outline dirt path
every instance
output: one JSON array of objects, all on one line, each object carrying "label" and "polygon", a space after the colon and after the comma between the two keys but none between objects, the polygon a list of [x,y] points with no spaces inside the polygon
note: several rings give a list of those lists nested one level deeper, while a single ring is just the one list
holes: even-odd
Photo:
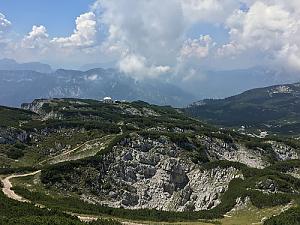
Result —
[{"label": "dirt path", "polygon": [[11,191],[12,186],[11,179],[16,178],[24,177],[36,175],[38,173],[42,171],[39,171],[41,170],[30,173],[17,175],[11,175],[1,180],[3,184],[2,192],[9,198],[13,199],[20,202],[30,202],[29,200],[25,199],[21,196],[17,195],[12,189]]},{"label": "dirt path", "polygon": [[46,162],[49,161],[53,160],[53,159],[69,155],[74,152],[81,148],[82,147],[94,141],[100,140],[102,138],[97,138],[99,139],[90,140],[72,149],[62,153],[63,154],[58,155],[42,161],[38,164],[41,165]]},{"label": "dirt path", "polygon": [[[20,202],[26,202],[30,203],[30,201],[15,193],[12,189],[13,186],[10,179],[17,178],[25,177],[29,176],[33,176],[37,174],[42,171],[39,171],[41,170],[25,174],[21,174],[11,175],[7,177],[1,179],[3,186],[2,190],[5,195],[9,198]],[[79,219],[84,222],[89,222],[94,221],[100,218],[101,218],[101,216],[91,215],[80,214],[69,212],[64,212],[66,213],[75,216]],[[144,223],[125,221],[119,221],[124,225],[145,225]],[[293,203],[290,203],[280,210],[283,212],[287,210],[293,206]],[[256,225],[263,224],[264,220],[268,218],[263,218],[260,222],[254,223],[251,224]],[[45,206],[43,206],[36,204],[36,207],[45,208]],[[233,216],[229,215],[225,215],[226,218],[230,218]]]},{"label": "dirt path", "polygon": [[[80,159],[91,156],[92,156],[98,153],[96,152],[95,152],[90,155],[77,156],[77,157],[73,155],[73,159],[71,154],[75,153],[79,154],[84,152],[93,146],[96,148],[99,148],[98,152],[104,149],[106,144],[109,139],[113,137],[113,135],[107,135],[102,137],[87,141],[72,149],[67,150],[67,149],[62,150],[62,153],[58,155],[51,157],[40,162],[39,161],[39,165],[42,165],[46,163],[54,164],[62,162],[75,160]],[[79,149],[83,148],[82,149],[82,150]]]},{"label": "dirt path", "polygon": [[[13,186],[11,182],[11,179],[16,178],[31,176],[33,176],[41,172],[41,170],[38,171],[32,172],[31,173],[15,175],[11,175],[2,179],[1,177],[1,180],[3,184],[2,192],[9,198],[20,202],[25,202],[29,203],[32,202],[15,193],[12,189]],[[77,218],[84,222],[89,222],[97,220],[100,217],[95,216],[91,216],[79,214],[76,214],[68,212],[66,213],[75,216],[79,217]],[[127,225],[141,225],[143,224],[139,224],[127,222],[122,222],[122,224]],[[46,206],[42,206],[38,204],[36,204],[36,207],[44,208]]]}]

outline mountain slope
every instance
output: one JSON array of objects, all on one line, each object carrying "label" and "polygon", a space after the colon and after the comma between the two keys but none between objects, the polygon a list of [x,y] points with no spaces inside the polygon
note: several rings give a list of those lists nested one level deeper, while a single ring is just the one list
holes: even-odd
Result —
[{"label": "mountain slope", "polygon": [[184,110],[187,114],[210,122],[221,126],[236,127],[244,126],[247,128],[257,128],[267,130],[275,133],[290,134],[294,135],[300,133],[300,83],[294,84],[280,85],[263,88],[254,89],[235,96],[224,99],[216,100],[206,100],[194,103],[194,104]]},{"label": "mountain slope", "polygon": [[[227,130],[214,128],[186,116],[179,111],[170,107],[161,107],[142,102],[131,102],[105,103],[93,100],[81,99],[41,99],[22,106],[31,111],[12,109],[15,114],[23,114],[12,121],[0,125],[2,141],[0,148],[1,172],[19,172],[23,170],[42,170],[41,175],[34,178],[34,182],[30,185],[25,184],[15,188],[18,194],[36,203],[55,208],[65,212],[73,212],[89,214],[98,214],[132,219],[162,221],[178,221],[220,218],[238,205],[249,201],[257,208],[278,206],[287,204],[292,200],[297,200],[300,191],[299,168],[299,141],[292,139],[254,138]],[[3,112],[0,117],[8,116]]]},{"label": "mountain slope", "polygon": [[110,96],[115,99],[132,101],[135,100],[142,100],[156,104],[162,105],[185,106],[195,99],[192,95],[169,83],[155,80],[150,80],[136,81],[131,78],[112,69],[95,69],[84,72],[71,70],[58,70],[52,74],[47,74],[30,71],[0,71],[0,105],[19,106],[25,102],[30,102],[37,98],[84,98],[103,99],[103,97]]},{"label": "mountain slope", "polygon": [[0,70],[9,70],[18,71],[27,70],[34,71],[42,73],[50,73],[52,72],[52,68],[49,65],[37,62],[21,63],[19,63],[12,59],[1,59],[0,62]]}]

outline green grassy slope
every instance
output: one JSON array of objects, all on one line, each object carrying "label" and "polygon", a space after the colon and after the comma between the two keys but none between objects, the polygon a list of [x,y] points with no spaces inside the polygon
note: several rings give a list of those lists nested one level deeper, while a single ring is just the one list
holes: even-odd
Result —
[{"label": "green grassy slope", "polygon": [[222,126],[234,127],[245,126],[264,129],[271,131],[275,133],[295,135],[300,133],[300,116],[300,88],[299,84],[289,85],[285,85],[275,86],[251,90],[235,96],[224,99],[216,100],[205,100],[189,107],[184,110],[187,114],[210,122]]},{"label": "green grassy slope", "polygon": [[[276,141],[287,145],[296,150],[300,149],[299,139],[284,139],[279,137],[262,139],[239,134],[230,130],[216,128],[188,117],[181,112],[170,107],[160,107],[142,102],[107,104],[92,100],[68,99],[47,100],[37,111],[37,114],[17,109],[4,109],[0,115],[0,121],[6,121],[4,126],[0,126],[7,143],[0,144],[0,173],[11,173],[42,169],[41,179],[43,186],[43,191],[37,190],[31,192],[24,186],[16,188],[16,192],[36,203],[42,204],[59,212],[69,211],[86,214],[91,213],[128,219],[158,221],[196,221],[200,219],[210,219],[221,218],[235,206],[237,198],[243,198],[250,197],[252,204],[259,209],[287,204],[291,201],[298,202],[300,189],[300,180],[287,174],[291,170],[299,167],[299,160],[280,162],[278,158],[274,157],[275,152],[269,141]],[[102,163],[107,163],[106,158],[121,142],[126,140],[131,135],[140,135],[147,139],[155,140],[165,137],[170,143],[183,149],[184,153],[183,159],[189,160],[198,165],[204,170],[233,167],[239,170],[243,175],[244,179],[235,179],[230,182],[229,189],[222,195],[221,204],[210,210],[195,212],[165,212],[154,210],[139,210],[115,209],[104,206],[89,204],[80,200],[80,194],[75,186],[73,191],[59,197],[50,195],[46,195],[47,191],[59,191],[65,184],[61,181],[71,180],[73,173],[85,174],[81,171],[91,171],[99,173]],[[241,146],[247,150],[254,150],[262,154],[270,167],[263,169],[250,168],[240,163],[224,161],[216,161],[209,158],[207,153],[210,149],[203,144],[202,139],[223,143],[225,147],[230,145],[233,149]],[[31,219],[39,224],[48,219],[56,224],[56,214],[50,215],[34,211]],[[261,184],[267,184],[270,179],[275,184],[279,193],[263,193],[264,188],[256,185]],[[73,220],[75,225],[81,222],[62,214],[58,215],[62,221]],[[10,200],[8,202],[7,210],[3,214],[3,221],[10,221],[4,216],[9,215]],[[19,133],[28,135],[26,139],[19,139]],[[88,177],[83,175],[80,182],[88,182]],[[17,221],[19,216],[10,216]],[[293,211],[286,216],[294,216]],[[40,217],[36,217],[37,213],[41,213]],[[281,220],[281,217],[271,219]],[[245,98],[252,102],[250,97]]]}]

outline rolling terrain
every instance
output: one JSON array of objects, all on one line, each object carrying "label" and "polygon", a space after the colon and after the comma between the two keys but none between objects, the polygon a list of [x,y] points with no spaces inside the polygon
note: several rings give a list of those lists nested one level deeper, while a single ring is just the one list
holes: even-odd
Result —
[{"label": "rolling terrain", "polygon": [[197,102],[184,110],[188,115],[205,120],[210,123],[225,127],[234,127],[239,128],[242,126],[250,130],[253,129],[261,129],[276,134],[291,135],[298,136],[300,133],[300,83],[294,84],[280,85],[250,90],[235,96],[223,99],[209,99]]},{"label": "rolling terrain", "polygon": [[[38,99],[29,104],[23,104],[23,109],[0,107],[0,173],[6,186],[9,179],[15,194],[30,202],[17,204],[2,193],[0,195],[2,207],[6,210],[0,214],[0,218],[8,224],[21,224],[30,221],[44,221],[51,217],[55,224],[82,224],[79,218],[88,216],[105,219],[94,223],[112,224],[125,223],[151,224],[184,222],[188,224],[241,224],[237,221],[244,221],[243,224],[262,223],[274,225],[288,217],[295,225],[298,221],[300,182],[300,143],[297,139],[275,137],[257,138],[224,129],[219,129],[188,117],[179,110],[169,107],[158,106],[139,101],[107,103],[85,99]],[[249,221],[248,210],[258,214]],[[18,214],[8,213],[13,207],[18,208]],[[31,217],[23,212],[33,208]],[[42,206],[48,210],[38,208],[33,205]],[[109,217],[116,219],[108,222]],[[9,176],[16,173],[21,176]]]}]

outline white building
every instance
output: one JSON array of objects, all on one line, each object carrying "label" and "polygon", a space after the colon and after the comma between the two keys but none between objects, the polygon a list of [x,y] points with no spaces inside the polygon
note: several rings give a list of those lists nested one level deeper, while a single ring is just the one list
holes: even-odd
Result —
[{"label": "white building", "polygon": [[113,101],[111,97],[104,97],[103,100],[104,103],[113,103]]}]

